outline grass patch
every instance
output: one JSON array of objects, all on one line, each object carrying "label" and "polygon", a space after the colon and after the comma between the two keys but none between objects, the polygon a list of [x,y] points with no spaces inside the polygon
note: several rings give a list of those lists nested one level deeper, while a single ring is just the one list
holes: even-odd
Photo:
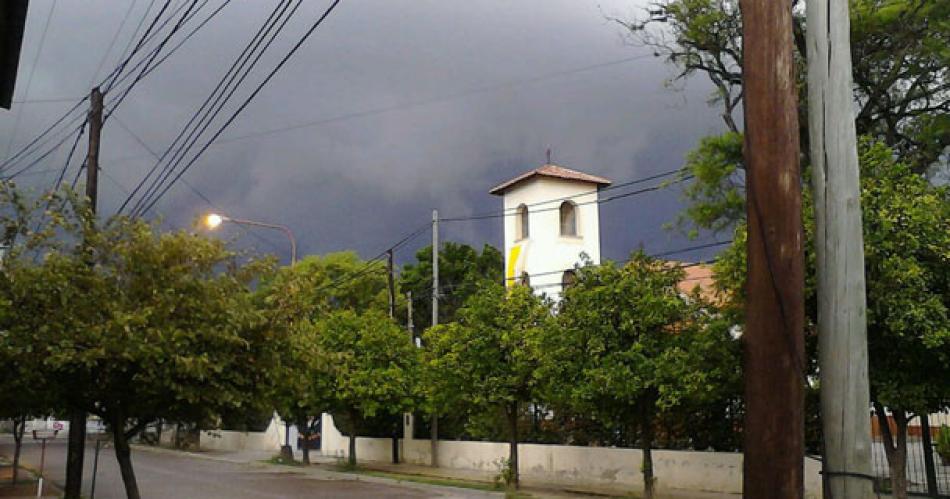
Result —
[{"label": "grass patch", "polygon": [[[430,485],[460,488],[495,492],[504,490],[503,487],[488,483],[468,480],[425,476],[421,475],[404,474],[356,468],[356,469],[341,467],[337,467],[338,471],[353,473],[408,482]],[[516,499],[533,497],[531,495],[523,492],[509,490],[504,492],[506,498]]]},{"label": "grass patch", "polygon": [[292,460],[288,460],[283,457],[279,455],[275,455],[269,459],[264,461],[265,463],[278,465],[299,467],[303,467],[305,465],[300,461]]}]

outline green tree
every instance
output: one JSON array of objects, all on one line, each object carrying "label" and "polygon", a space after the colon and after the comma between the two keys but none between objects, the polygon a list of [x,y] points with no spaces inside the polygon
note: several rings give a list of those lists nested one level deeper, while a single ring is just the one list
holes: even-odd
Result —
[{"label": "green tree", "polygon": [[[476,292],[479,283],[486,280],[497,283],[503,282],[504,257],[494,246],[485,244],[480,252],[468,245],[452,242],[444,242],[439,253],[440,288],[442,292],[439,303],[439,323],[446,323],[454,321],[458,311],[472,294]],[[414,299],[413,320],[415,327],[421,330],[431,326],[431,300],[423,299],[431,296],[432,280],[432,251],[430,245],[416,252],[416,263],[404,265],[399,281],[401,291],[412,291]]]},{"label": "green tree", "polygon": [[[894,159],[890,149],[880,143],[862,141],[860,155],[867,292],[869,367],[872,403],[880,420],[895,497],[906,497],[907,424],[916,415],[950,407],[950,386],[944,381],[950,378],[950,224],[950,192],[947,187],[934,187],[909,167]],[[733,245],[716,264],[716,275],[724,296],[737,312],[743,305],[745,276],[744,227],[740,225]],[[806,254],[806,311],[812,324],[816,318],[813,256]],[[808,216],[805,220],[806,248],[811,248],[814,236],[814,220]],[[892,434],[887,424],[885,409],[889,410],[896,424],[896,433]],[[806,214],[810,214],[810,196],[805,195]]]},{"label": "green tree", "polygon": [[22,330],[43,327],[47,317],[36,314],[37,310],[30,308],[32,294],[41,291],[41,270],[34,266],[23,266],[9,260],[0,273],[0,388],[0,419],[10,419],[13,424],[14,449],[11,482],[15,485],[18,479],[19,463],[26,421],[29,417],[44,416],[50,413],[54,397],[52,390],[56,387],[47,385],[43,375],[43,360],[38,351],[32,344],[23,341]]},{"label": "green tree", "polygon": [[0,251],[0,419],[10,419],[13,424],[14,451],[11,481],[15,485],[18,479],[19,461],[26,420],[31,414],[38,415],[42,412],[37,410],[37,400],[47,394],[48,387],[41,386],[41,380],[35,376],[41,372],[41,361],[27,349],[13,343],[14,336],[10,332],[11,327],[23,320],[35,320],[37,316],[19,307],[18,298],[32,291],[24,287],[34,281],[20,274],[18,262],[9,263],[18,256],[16,251],[10,251],[14,238],[28,225],[25,221],[31,210],[12,183],[0,182],[0,204],[6,213],[2,220],[4,236],[0,243],[3,247]]},{"label": "green tree", "polygon": [[[950,141],[950,54],[946,48],[950,33],[950,0],[850,0],[851,34],[855,102],[858,106],[856,125],[858,135],[869,135],[883,141],[915,172],[923,172],[945,153]],[[648,8],[657,14],[645,19],[617,20],[627,29],[636,43],[648,47],[676,68],[674,80],[684,79],[697,73],[706,75],[715,88],[711,103],[722,106],[722,116],[729,132],[742,132],[735,115],[740,109],[742,90],[742,23],[738,0],[658,0]],[[798,59],[804,62],[806,54],[804,2],[793,1],[794,38]],[[807,145],[807,117],[801,116],[802,142]],[[800,64],[797,72],[801,86],[805,81],[805,64]],[[808,92],[800,91],[799,96],[804,101]],[[807,105],[799,105],[800,113],[805,113]]]},{"label": "green tree", "polygon": [[418,365],[418,352],[406,331],[381,312],[372,310],[359,314],[351,310],[340,310],[331,312],[314,323],[317,344],[322,354],[332,359],[327,368],[331,388],[329,406],[335,417],[349,436],[349,465],[356,466],[356,437],[365,422],[380,415],[397,415],[411,410],[417,405],[418,395],[416,380]]},{"label": "green tree", "polygon": [[112,430],[114,443],[128,497],[139,497],[127,440],[158,419],[166,419],[179,422],[212,423],[220,412],[236,408],[261,408],[268,372],[275,362],[280,341],[266,325],[263,315],[253,306],[250,285],[260,269],[254,264],[237,266],[237,255],[225,248],[223,242],[184,232],[159,234],[149,225],[117,219],[88,241],[93,241],[95,267],[94,286],[104,294],[100,305],[104,320],[79,333],[79,338],[47,348],[52,363],[68,372],[81,372],[88,381],[85,410],[102,418]]},{"label": "green tree", "polygon": [[639,252],[621,267],[613,263],[578,268],[576,283],[565,291],[558,318],[559,327],[548,338],[549,350],[545,371],[553,398],[562,400],[576,410],[609,424],[614,431],[637,434],[643,454],[644,497],[653,498],[654,482],[652,456],[656,427],[661,416],[687,404],[718,400],[723,387],[742,378],[734,342],[729,334],[728,322],[720,320],[697,292],[685,296],[678,287],[685,275],[684,271],[663,261],[653,259]]},{"label": "green tree", "polygon": [[[295,326],[288,339],[288,347],[282,356],[282,367],[274,370],[275,376],[273,397],[278,413],[286,420],[294,423],[304,440],[309,441],[319,427],[322,413],[330,409],[333,403],[334,379],[332,375],[335,359],[320,348],[320,342],[316,330],[311,323],[300,323]],[[303,449],[303,462],[310,465],[309,446],[305,445]]]},{"label": "green tree", "polygon": [[528,403],[538,400],[540,383],[539,372],[544,354],[542,341],[552,320],[549,304],[533,294],[528,287],[516,286],[506,290],[500,283],[485,283],[467,299],[462,308],[458,310],[456,322],[441,324],[426,331],[423,340],[427,346],[424,354],[428,394],[442,394],[435,403],[455,406],[466,412],[471,407],[479,410],[504,412],[510,445],[509,462],[512,483],[517,487],[519,480],[518,455],[518,420],[520,412]]},{"label": "green tree", "polygon": [[[355,252],[340,252],[319,256],[315,255],[307,256],[292,267],[283,267],[275,274],[266,279],[256,292],[257,303],[267,316],[269,325],[289,340],[288,349],[281,357],[281,367],[273,372],[273,397],[278,413],[286,420],[294,423],[303,437],[308,440],[318,428],[322,413],[330,409],[333,385],[329,370],[332,366],[331,357],[318,347],[318,340],[313,323],[335,310],[351,310],[361,313],[368,310],[383,311],[388,307],[387,269],[382,262],[361,260]],[[304,447],[303,460],[309,464],[309,448]]]},{"label": "green tree", "polygon": [[[43,386],[55,387],[55,409],[66,411],[81,410],[99,416],[110,428],[128,498],[139,498],[128,441],[148,424],[160,420],[209,424],[226,411],[261,404],[268,372],[273,365],[280,338],[274,337],[251,300],[250,284],[268,264],[260,262],[238,263],[238,255],[225,249],[223,242],[184,232],[161,233],[148,224],[117,217],[100,226],[85,201],[67,191],[50,198],[46,228],[37,234],[26,228],[24,242],[16,251],[25,257],[8,259],[4,268],[16,283],[5,288],[6,299],[20,314],[4,326],[3,349],[36,354],[42,361]],[[31,251],[39,257],[34,264]]]}]

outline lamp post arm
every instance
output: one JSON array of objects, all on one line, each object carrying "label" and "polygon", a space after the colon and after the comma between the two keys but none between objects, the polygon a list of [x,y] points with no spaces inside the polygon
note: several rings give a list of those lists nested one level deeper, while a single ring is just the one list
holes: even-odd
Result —
[{"label": "lamp post arm", "polygon": [[278,230],[284,233],[290,241],[291,247],[291,267],[296,263],[297,255],[297,246],[296,239],[292,231],[288,226],[280,224],[275,224],[244,219],[228,217],[222,217],[222,219],[236,224],[254,226]]}]

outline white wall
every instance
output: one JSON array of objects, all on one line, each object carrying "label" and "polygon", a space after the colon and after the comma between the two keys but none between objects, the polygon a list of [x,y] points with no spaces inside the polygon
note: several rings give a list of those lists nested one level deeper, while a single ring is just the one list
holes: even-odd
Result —
[{"label": "white wall", "polygon": [[199,447],[204,450],[241,451],[279,451],[284,439],[283,424],[275,417],[271,421],[267,428],[264,432],[249,432],[214,430],[202,430],[199,438]]},{"label": "white wall", "polygon": [[[643,484],[641,470],[642,452],[637,449],[628,449],[530,444],[520,444],[519,455],[522,482],[528,486],[560,487],[618,493],[642,491]],[[696,491],[741,494],[742,478],[742,454],[732,453],[657,450],[653,452],[654,469],[659,492]],[[496,442],[439,441],[439,466],[452,469],[478,471],[493,475],[499,472],[500,464],[508,455],[508,444]],[[384,438],[357,438],[357,457],[360,462],[389,462],[391,458],[391,440]],[[345,458],[348,453],[348,439],[336,430],[330,417],[324,415],[323,454]],[[421,465],[430,465],[430,441],[409,439],[400,442],[400,456],[403,462]],[[805,464],[805,498],[821,498],[820,462],[806,457]]]},{"label": "white wall", "polygon": [[[572,269],[580,260],[580,255],[585,252],[595,264],[600,263],[599,206],[597,202],[597,184],[536,176],[514,186],[503,195],[503,203],[506,213],[513,213],[520,204],[529,205],[529,238],[525,240],[515,240],[517,216],[504,216],[506,276],[513,247],[520,245],[524,264],[513,275],[518,278],[522,270],[529,274],[532,287],[553,297],[559,295],[562,276],[560,272],[538,276],[534,274]],[[578,237],[561,237],[560,232],[560,218],[559,209],[562,199],[569,196],[576,205]]]}]

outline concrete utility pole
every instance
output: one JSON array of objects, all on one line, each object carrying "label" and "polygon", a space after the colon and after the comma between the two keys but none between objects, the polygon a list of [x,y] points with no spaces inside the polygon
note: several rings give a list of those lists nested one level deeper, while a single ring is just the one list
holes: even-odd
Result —
[{"label": "concrete utility pole", "polygon": [[743,496],[747,499],[799,499],[803,496],[804,406],[803,269],[801,199],[799,161],[799,133],[794,72],[791,3],[771,0],[741,0],[743,28],[743,67],[748,235],[747,251],[748,261],[746,328],[743,334],[745,401]]},{"label": "concrete utility pole", "polygon": [[410,339],[415,342],[414,326],[413,321],[413,305],[412,290],[407,291],[407,329],[410,335]]},{"label": "concrete utility pole", "polygon": [[[439,319],[438,305],[439,295],[439,218],[437,210],[433,210],[432,217],[432,270],[433,274],[432,285],[432,327],[438,325]],[[430,448],[431,466],[438,467],[438,416],[434,413],[431,418],[430,439]]]},{"label": "concrete utility pole", "polygon": [[823,475],[829,499],[870,498],[873,494],[866,310],[865,271],[859,172],[853,104],[848,2],[828,0],[807,0],[807,48],[810,146],[815,196],[819,355],[823,436]]},{"label": "concrete utility pole", "polygon": [[[66,470],[66,483],[64,489],[64,498],[69,499],[79,499],[81,495],[82,476],[86,431],[86,412],[80,409],[75,409],[70,412]],[[97,203],[100,138],[102,126],[103,96],[98,87],[92,89],[90,96],[90,110],[88,115],[89,137],[86,165],[86,195],[89,199],[90,207],[95,217]]]}]

